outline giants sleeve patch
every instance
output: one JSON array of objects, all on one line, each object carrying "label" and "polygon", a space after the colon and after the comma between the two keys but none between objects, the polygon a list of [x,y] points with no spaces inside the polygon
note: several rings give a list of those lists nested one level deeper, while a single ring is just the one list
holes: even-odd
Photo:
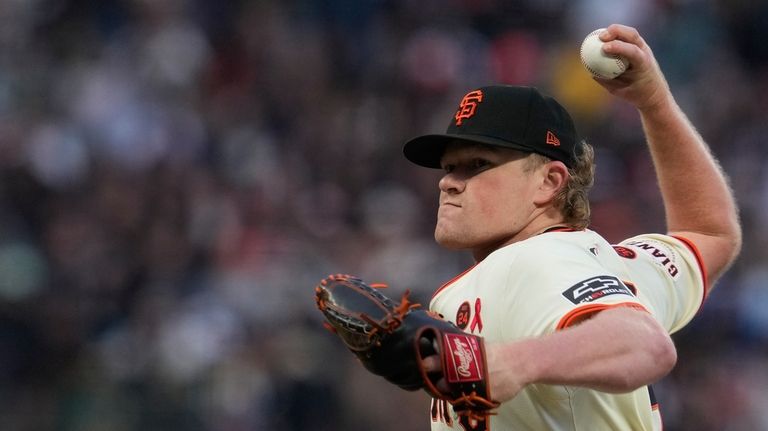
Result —
[{"label": "giants sleeve patch", "polygon": [[574,304],[579,304],[590,303],[609,295],[625,295],[634,296],[630,289],[616,277],[606,275],[598,276],[582,281],[571,287],[562,293],[564,297]]},{"label": "giants sleeve patch", "polygon": [[652,257],[654,262],[665,270],[673,279],[678,279],[679,271],[677,264],[677,253],[667,245],[661,242],[648,239],[644,240],[638,240],[627,242],[625,244],[641,251]]}]

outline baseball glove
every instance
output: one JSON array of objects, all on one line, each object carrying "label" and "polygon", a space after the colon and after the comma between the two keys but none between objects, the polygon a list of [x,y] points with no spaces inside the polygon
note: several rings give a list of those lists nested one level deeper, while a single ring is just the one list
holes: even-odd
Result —
[{"label": "baseball glove", "polygon": [[[456,326],[433,313],[419,309],[420,305],[409,302],[409,292],[405,292],[398,303],[379,292],[384,285],[370,285],[355,276],[337,274],[328,277],[320,282],[315,289],[317,306],[324,315],[326,327],[338,335],[345,344],[360,360],[368,370],[407,390],[424,389],[434,397],[451,402],[456,413],[482,419],[500,404],[490,398],[484,343],[481,337],[465,333]],[[428,372],[424,367],[424,359],[437,354],[442,366],[440,371]]]}]

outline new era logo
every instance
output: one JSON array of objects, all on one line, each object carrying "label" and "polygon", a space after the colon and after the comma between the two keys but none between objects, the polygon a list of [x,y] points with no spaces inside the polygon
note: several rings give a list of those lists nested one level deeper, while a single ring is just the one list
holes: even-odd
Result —
[{"label": "new era logo", "polygon": [[560,141],[555,134],[550,131],[547,131],[546,138],[546,144],[555,146],[559,146],[561,145]]}]

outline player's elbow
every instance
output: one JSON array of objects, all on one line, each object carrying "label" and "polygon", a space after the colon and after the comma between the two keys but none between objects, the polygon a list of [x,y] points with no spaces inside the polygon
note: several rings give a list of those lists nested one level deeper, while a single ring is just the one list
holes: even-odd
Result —
[{"label": "player's elbow", "polygon": [[671,372],[677,361],[677,351],[673,341],[665,329],[648,315],[647,332],[642,343],[642,351],[638,353],[642,356],[641,362],[644,363],[645,373],[636,373],[628,379],[626,389],[631,390],[653,383],[661,379]]},{"label": "player's elbow", "polygon": [[741,252],[743,241],[743,237],[741,227],[737,223],[734,229],[729,237],[729,249],[731,252],[730,256],[729,265],[733,263]]},{"label": "player's elbow", "polygon": [[648,381],[640,384],[646,384],[657,380],[668,374],[674,367],[677,361],[677,352],[673,341],[664,327],[660,324],[648,313],[641,313],[640,318],[643,320],[642,325],[642,330],[637,331],[638,339],[642,340],[642,345],[644,362],[648,367]]},{"label": "player's elbow", "polygon": [[734,215],[731,219],[724,223],[724,227],[721,234],[719,236],[725,259],[724,267],[728,267],[738,256],[742,247],[742,230],[737,215]]},{"label": "player's elbow", "polygon": [[611,384],[601,388],[600,389],[606,392],[613,393],[626,393],[631,392],[640,388],[654,383],[660,380],[671,372],[675,365],[677,360],[677,353],[672,341],[666,342],[661,340],[653,346],[646,346],[646,350],[638,355],[644,357],[632,370],[627,370],[620,375],[616,375]]},{"label": "player's elbow", "polygon": [[[730,268],[737,258],[741,251],[742,245],[742,231],[737,225],[729,233],[718,237],[712,241],[712,246],[708,249],[709,266],[708,271],[711,284],[706,288],[711,289],[716,285],[716,281]],[[714,254],[710,250],[718,250]]]},{"label": "player's elbow", "polygon": [[648,313],[639,313],[639,324],[632,341],[632,364],[629,368],[625,368],[623,373],[614,381],[615,385],[609,392],[621,393],[630,392],[642,387],[653,383],[661,379],[671,372],[677,361],[677,353],[675,345],[668,333]]},{"label": "player's elbow", "polygon": [[655,337],[656,339],[652,344],[650,351],[650,355],[655,364],[655,370],[657,375],[650,380],[654,381],[659,380],[671,372],[677,361],[677,351],[673,341],[666,332]]}]

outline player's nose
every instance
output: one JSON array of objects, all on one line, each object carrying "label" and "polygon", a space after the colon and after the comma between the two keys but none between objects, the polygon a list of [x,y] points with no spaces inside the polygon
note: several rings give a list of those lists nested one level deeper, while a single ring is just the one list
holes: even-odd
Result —
[{"label": "player's nose", "polygon": [[440,180],[438,184],[439,188],[441,192],[453,194],[456,193],[460,193],[464,190],[465,186],[465,181],[461,178],[456,173],[450,172],[452,173],[446,173]]}]

